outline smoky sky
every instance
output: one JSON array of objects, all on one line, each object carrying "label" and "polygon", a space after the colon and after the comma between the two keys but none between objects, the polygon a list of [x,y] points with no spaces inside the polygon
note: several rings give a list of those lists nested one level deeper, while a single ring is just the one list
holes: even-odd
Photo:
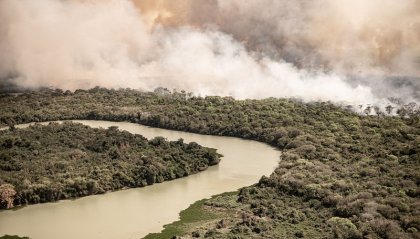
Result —
[{"label": "smoky sky", "polygon": [[87,88],[98,86],[115,88],[124,87],[146,90],[152,90],[159,86],[186,90],[203,95],[229,95],[239,98],[296,97],[308,101],[326,101],[355,104],[388,104],[390,97],[399,98],[406,102],[419,102],[420,74],[420,2],[416,0],[294,0],[132,0],[45,0],[41,1],[25,0],[0,0],[0,80],[24,87],[50,87],[68,89]]}]

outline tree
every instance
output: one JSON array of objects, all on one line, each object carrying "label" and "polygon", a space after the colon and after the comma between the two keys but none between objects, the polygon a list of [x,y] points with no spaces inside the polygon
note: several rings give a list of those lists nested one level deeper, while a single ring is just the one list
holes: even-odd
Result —
[{"label": "tree", "polygon": [[332,227],[336,238],[346,239],[349,238],[361,238],[360,232],[357,229],[357,228],[349,219],[337,217],[332,217],[326,222]]},{"label": "tree", "polygon": [[13,208],[14,204],[13,206],[14,197],[16,194],[16,192],[13,185],[9,184],[3,184],[1,185],[0,186],[0,204],[2,205],[6,204],[6,208],[8,209]]}]

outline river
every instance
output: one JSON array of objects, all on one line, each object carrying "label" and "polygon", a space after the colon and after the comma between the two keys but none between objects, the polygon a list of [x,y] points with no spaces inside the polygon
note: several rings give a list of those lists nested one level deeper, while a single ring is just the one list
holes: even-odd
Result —
[{"label": "river", "polygon": [[5,234],[14,235],[28,236],[32,239],[126,239],[141,238],[149,233],[162,231],[164,225],[179,219],[179,212],[198,200],[222,193],[236,190],[242,187],[256,183],[262,175],[270,175],[279,162],[280,152],[274,148],[259,142],[229,137],[211,136],[154,128],[126,122],[90,121],[73,121],[94,127],[103,127],[118,126],[119,129],[142,135],[150,139],[159,135],[172,141],[183,137],[185,142],[196,142],[201,145],[217,149],[219,153],[224,155],[220,164],[200,173],[179,179],[141,188],[131,189],[86,197],[74,200],[65,200],[54,203],[31,205],[15,210],[0,211],[0,236]]}]

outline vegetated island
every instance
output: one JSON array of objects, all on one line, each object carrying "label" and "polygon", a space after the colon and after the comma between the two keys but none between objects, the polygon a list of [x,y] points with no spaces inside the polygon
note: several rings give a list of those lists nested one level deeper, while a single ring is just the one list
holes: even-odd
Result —
[{"label": "vegetated island", "polygon": [[[167,226],[166,234],[150,235],[149,238],[165,238],[175,236],[220,238],[418,238],[420,227],[420,169],[420,118],[418,110],[413,104],[402,107],[395,116],[388,116],[378,111],[373,115],[361,115],[326,102],[305,103],[292,99],[236,100],[229,97],[196,97],[186,92],[171,92],[162,88],[152,92],[141,92],[127,89],[115,90],[95,88],[90,90],[79,90],[75,92],[56,90],[47,90],[23,94],[18,96],[6,96],[0,99],[0,122],[5,125],[38,121],[64,120],[68,119],[126,121],[164,128],[207,134],[239,137],[268,143],[284,151],[282,159],[274,172],[268,177],[264,177],[255,185],[241,189],[238,193],[225,194],[199,202],[183,212],[180,222]],[[200,217],[196,212],[214,212],[208,217]]]},{"label": "vegetated island", "polygon": [[31,239],[28,237],[21,237],[13,235],[14,236],[8,235],[3,235],[5,236],[1,236],[0,239]]},{"label": "vegetated island", "polygon": [[45,125],[36,124],[27,128],[6,130],[0,131],[0,202],[1,208],[11,208],[15,206],[48,202],[103,193],[125,188],[141,187],[194,174],[219,163],[221,155],[214,149],[203,147],[194,142],[186,144],[182,139],[170,142],[161,137],[149,140],[142,136],[119,130],[116,126],[105,129],[92,128],[78,123],[64,122]]}]

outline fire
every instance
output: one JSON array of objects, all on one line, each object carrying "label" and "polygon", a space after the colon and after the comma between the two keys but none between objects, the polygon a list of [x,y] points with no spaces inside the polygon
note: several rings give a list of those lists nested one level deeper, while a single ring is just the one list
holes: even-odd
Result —
[{"label": "fire", "polygon": [[191,5],[191,0],[180,0],[176,1],[160,0],[132,0],[150,26],[152,27],[159,24],[159,25],[172,26],[187,24],[188,20],[188,10]]}]

